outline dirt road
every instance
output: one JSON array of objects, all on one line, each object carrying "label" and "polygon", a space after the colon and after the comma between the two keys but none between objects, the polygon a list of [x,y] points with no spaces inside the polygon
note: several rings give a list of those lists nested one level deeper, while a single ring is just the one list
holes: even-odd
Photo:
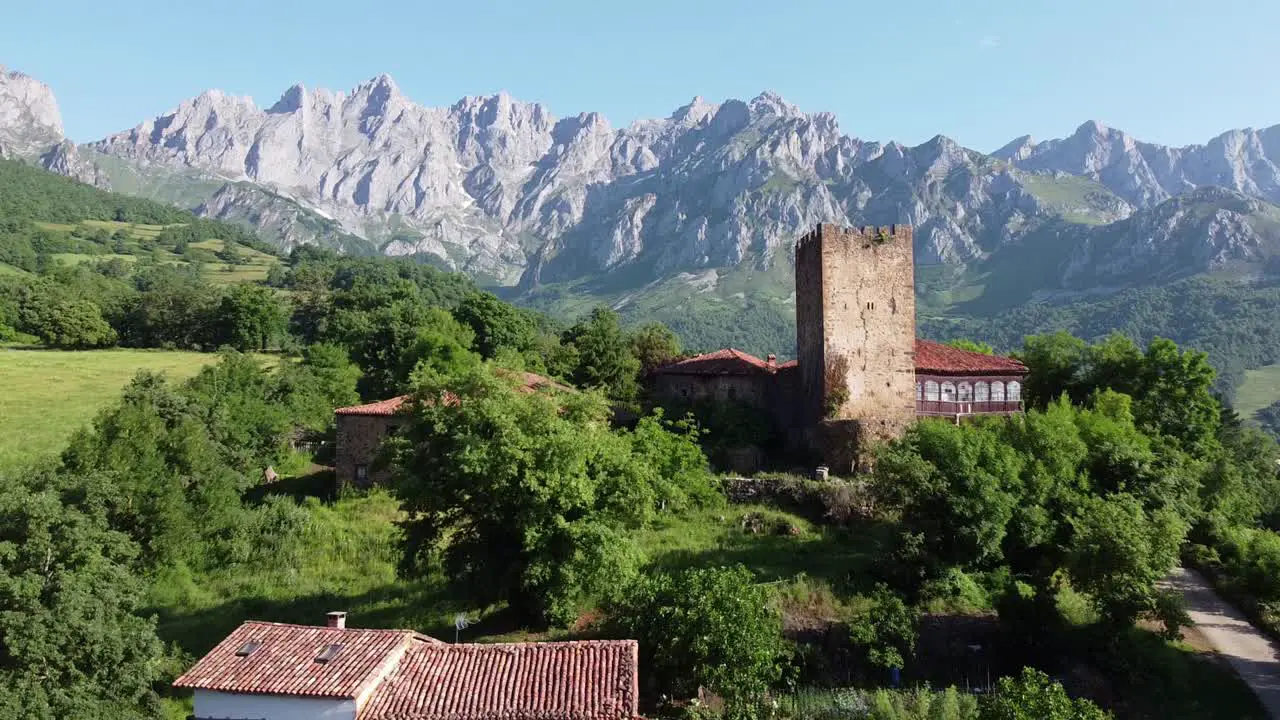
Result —
[{"label": "dirt road", "polygon": [[1179,568],[1161,585],[1179,590],[1185,598],[1187,610],[1198,630],[1221,656],[1225,658],[1260,699],[1272,718],[1280,720],[1280,647],[1247,621],[1239,611],[1218,596],[1206,580],[1195,571]]}]

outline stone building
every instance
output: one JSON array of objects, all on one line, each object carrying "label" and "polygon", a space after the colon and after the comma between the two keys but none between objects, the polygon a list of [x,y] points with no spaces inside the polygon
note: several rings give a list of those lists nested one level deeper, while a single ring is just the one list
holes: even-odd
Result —
[{"label": "stone building", "polygon": [[916,338],[912,228],[908,226],[846,228],[824,223],[802,237],[795,245],[797,360],[779,364],[772,354],[765,361],[736,349],[722,350],[678,361],[652,371],[649,382],[657,399],[674,403],[695,398],[737,399],[769,409],[778,427],[792,437],[794,446],[811,450],[834,468],[848,468],[865,462],[864,451],[874,443],[899,437],[919,416],[939,416],[957,421],[969,415],[1021,412],[1021,387],[1027,368],[1014,359],[962,350]]},{"label": "stone building", "polygon": [[348,484],[363,487],[387,481],[388,470],[373,470],[374,462],[383,439],[393,433],[405,422],[400,412],[410,396],[405,395],[374,403],[335,409],[336,432],[335,474],[340,485]]},{"label": "stone building", "polygon": [[[406,422],[405,414],[411,396],[404,395],[373,403],[335,409],[336,432],[335,473],[338,486],[350,484],[361,487],[384,483],[390,478],[389,469],[375,469],[375,463],[382,441],[395,432]],[[534,392],[545,387],[565,391],[572,389],[533,372],[510,373],[518,382],[516,389],[521,392]]]},{"label": "stone building", "polygon": [[671,400],[694,402],[705,400],[738,401],[761,407],[771,401],[768,397],[769,383],[760,381],[777,373],[776,356],[771,355],[764,361],[748,353],[731,348],[680,360],[662,367],[652,378],[652,388],[655,393]]}]

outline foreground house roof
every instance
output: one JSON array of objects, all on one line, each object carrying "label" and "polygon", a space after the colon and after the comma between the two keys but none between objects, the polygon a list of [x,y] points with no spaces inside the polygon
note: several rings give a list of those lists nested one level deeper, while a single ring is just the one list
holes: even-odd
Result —
[{"label": "foreground house roof", "polygon": [[[406,403],[411,399],[412,395],[403,395],[380,401],[354,406],[339,408],[334,411],[337,415],[372,416],[389,416],[398,414]],[[531,393],[543,388],[550,388],[562,391],[570,391],[572,388],[535,373],[500,370],[498,374],[518,380],[517,390],[524,393]]]},{"label": "foreground house roof", "polygon": [[[384,666],[405,651],[412,642],[440,642],[408,631],[319,627],[250,621],[244,623],[174,682],[174,687],[237,693],[272,694],[335,698],[356,698],[391,668]],[[333,657],[322,663],[316,660],[327,647],[342,646]]]},{"label": "foreground house roof", "polygon": [[408,651],[388,677],[381,682],[358,717],[362,720],[453,720],[483,718],[536,718],[540,720],[586,720],[611,718],[626,720],[638,716],[638,644],[633,641],[589,641],[575,642],[500,644],[417,644]]},{"label": "foreground house roof", "polygon": [[406,630],[381,630],[293,625],[249,621],[238,628],[173,683],[174,687],[237,694],[328,698],[355,701],[358,720],[627,720],[638,717],[638,644],[634,641],[600,641],[500,644],[449,644]]},{"label": "foreground house roof", "polygon": [[[961,375],[970,374],[1026,374],[1027,368],[1017,360],[1008,357],[963,350],[932,341],[917,339],[915,343],[915,369],[916,373]],[[729,348],[684,359],[656,368],[653,374],[682,375],[734,375],[741,376],[766,375],[797,367],[797,360],[791,360],[778,364],[771,355],[767,361],[740,350]]]}]

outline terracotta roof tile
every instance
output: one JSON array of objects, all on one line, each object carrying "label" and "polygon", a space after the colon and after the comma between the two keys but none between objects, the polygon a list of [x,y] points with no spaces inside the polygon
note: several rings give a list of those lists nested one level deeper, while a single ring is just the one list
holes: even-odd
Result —
[{"label": "terracotta roof tile", "polygon": [[[1023,364],[1012,358],[963,350],[931,341],[918,339],[915,344],[915,364],[917,372],[963,374],[1025,374],[1028,370]],[[773,365],[748,353],[730,348],[688,358],[654,369],[654,374],[701,375],[749,375],[766,374],[797,367],[797,360],[792,360]]]},{"label": "terracotta roof tile", "polygon": [[915,367],[917,373],[959,374],[1027,374],[1027,367],[1020,362],[1010,357],[985,354],[956,348],[936,342],[917,339],[915,345]]},{"label": "terracotta roof tile", "polygon": [[[234,693],[353,699],[359,704],[359,720],[629,720],[638,716],[638,644],[634,641],[596,641],[502,644],[449,644],[405,630],[346,629],[246,621],[173,683],[174,687]],[[329,661],[317,662],[316,657],[332,644],[343,646]],[[244,657],[236,653],[249,642],[259,643]]]},{"label": "terracotta roof tile", "polygon": [[387,416],[396,414],[411,396],[404,395],[368,404],[339,408],[334,411],[337,415]]},{"label": "terracotta roof tile", "polygon": [[512,372],[499,369],[497,374],[514,377],[521,382],[516,389],[527,394],[546,387],[560,391],[573,391],[573,388],[546,377],[530,372]]},{"label": "terracotta roof tile", "polygon": [[[413,642],[439,642],[406,630],[346,629],[246,621],[173,683],[174,687],[241,693],[276,694],[338,698],[355,698],[379,679]],[[333,643],[343,646],[328,662],[317,662],[316,657]],[[244,657],[236,653],[252,641],[260,644]]]},{"label": "terracotta roof tile", "polygon": [[684,359],[653,369],[654,374],[701,375],[753,375],[771,372],[776,366],[772,367],[765,361],[748,353],[733,348],[729,348]]},{"label": "terracotta roof tile", "polygon": [[634,641],[585,641],[511,644],[416,645],[406,652],[394,671],[381,682],[359,714],[360,720],[477,720],[507,718],[526,720],[626,720],[638,716],[638,644]]}]

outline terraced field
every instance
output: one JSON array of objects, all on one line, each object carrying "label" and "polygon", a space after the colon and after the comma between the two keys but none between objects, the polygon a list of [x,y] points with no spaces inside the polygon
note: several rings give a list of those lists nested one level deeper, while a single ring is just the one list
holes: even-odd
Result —
[{"label": "terraced field", "polygon": [[[231,241],[212,239],[189,243],[182,253],[177,252],[175,247],[159,242],[160,234],[169,226],[109,221],[86,220],[76,224],[36,223],[41,229],[92,239],[91,249],[101,248],[101,252],[58,253],[52,256],[56,261],[70,264],[118,259],[124,262],[135,262],[147,256],[159,263],[183,265],[198,263],[205,278],[215,284],[264,281],[272,267],[280,264],[280,258]],[[227,242],[240,261],[236,263],[226,262]],[[0,273],[11,271],[22,272],[15,268],[2,265]]]}]

